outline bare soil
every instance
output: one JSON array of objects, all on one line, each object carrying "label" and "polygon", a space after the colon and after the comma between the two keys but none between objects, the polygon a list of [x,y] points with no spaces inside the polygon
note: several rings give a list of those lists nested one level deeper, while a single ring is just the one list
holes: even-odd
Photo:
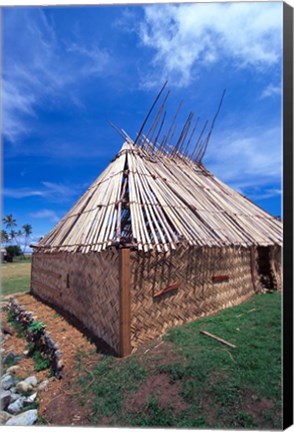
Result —
[{"label": "bare soil", "polygon": [[[53,341],[59,344],[64,366],[62,378],[58,380],[54,377],[48,378],[48,370],[37,372],[34,369],[34,362],[32,358],[25,357],[18,364],[20,367],[20,378],[31,375],[35,375],[41,381],[49,378],[49,385],[43,390],[39,396],[39,406],[38,413],[42,417],[50,424],[55,425],[90,425],[90,404],[81,406],[77,397],[79,393],[78,389],[74,385],[78,375],[77,367],[78,363],[78,356],[81,352],[88,353],[95,351],[95,347],[84,337],[82,333],[71,325],[60,315],[52,308],[44,304],[28,294],[21,294],[16,297],[18,303],[24,306],[26,310],[33,312],[34,317],[44,323],[48,332],[50,333]],[[12,351],[21,356],[27,348],[26,339],[20,338],[14,333],[3,345],[5,351]],[[3,312],[2,319],[3,324],[7,324],[7,315]],[[95,360],[99,362],[99,354],[95,354]]]},{"label": "bare soil", "polygon": [[125,399],[123,410],[126,412],[142,413],[146,409],[148,402],[152,396],[157,398],[160,407],[165,409],[171,406],[176,414],[188,408],[189,406],[181,397],[182,385],[180,381],[174,382],[170,380],[169,374],[162,373],[162,374],[149,376],[139,390],[134,394]]}]

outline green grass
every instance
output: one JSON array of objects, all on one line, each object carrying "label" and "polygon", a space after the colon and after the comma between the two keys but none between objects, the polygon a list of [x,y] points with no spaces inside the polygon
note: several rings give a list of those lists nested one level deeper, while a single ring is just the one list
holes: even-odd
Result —
[{"label": "green grass", "polygon": [[[203,401],[203,395],[208,393],[212,404],[218,407],[219,414],[218,419],[220,426],[235,427],[259,427],[264,425],[257,423],[262,419],[255,419],[246,407],[251,406],[254,415],[254,407],[271,405],[272,419],[265,414],[264,423],[273,428],[281,427],[280,411],[281,405],[281,297],[278,292],[265,295],[256,296],[250,301],[240,306],[228,309],[214,316],[197,321],[182,327],[175,328],[169,332],[167,339],[174,343],[185,359],[184,365],[179,365],[183,387],[183,396],[192,403],[200,406]],[[238,349],[231,349],[206,336],[199,333],[200,329],[209,331],[236,345]],[[171,364],[170,373],[173,377],[175,365]]]},{"label": "green grass", "polygon": [[[83,356],[81,352],[80,377],[78,384],[82,394],[92,401],[93,423],[99,425],[101,421],[109,425],[190,428],[204,427],[213,428],[277,429],[282,428],[281,421],[281,295],[275,292],[268,294],[256,296],[250,301],[242,305],[225,310],[213,316],[197,320],[189,324],[170,330],[165,338],[169,343],[169,350],[166,354],[164,362],[158,360],[159,356],[151,350],[145,355],[135,354],[128,358],[119,360],[108,356],[101,356],[92,370],[87,372],[83,370]],[[159,394],[154,387],[138,413],[126,408],[124,401],[135,400],[150,377],[169,377],[168,388],[159,389]],[[184,408],[179,411],[175,410],[172,402],[166,406],[161,403],[161,395],[174,388],[178,389],[178,399],[184,403]],[[236,345],[236,349],[230,348],[200,333],[200,330],[206,330]]]},{"label": "green grass", "polygon": [[2,295],[6,295],[11,294],[18,292],[24,292],[29,291],[30,287],[31,267],[31,259],[23,259],[16,262],[10,263],[1,263],[1,283]]},{"label": "green grass", "polygon": [[37,372],[40,371],[48,369],[50,365],[49,362],[49,360],[45,357],[39,351],[35,351],[32,356],[32,357],[34,361],[34,367]]},{"label": "green grass", "polygon": [[[119,417],[115,415],[120,413],[122,409],[123,399],[122,394],[125,392],[131,393],[138,389],[138,385],[146,376],[146,370],[139,363],[135,357],[129,357],[122,362],[110,356],[103,356],[94,368],[81,376],[78,382],[82,395],[87,396],[89,392],[93,394],[94,398],[93,407],[93,424],[99,424],[103,417],[113,417],[109,424],[116,424]],[[80,363],[83,369],[83,357],[81,354]]]},{"label": "green grass", "polygon": [[15,318],[13,312],[10,310],[9,310],[7,315],[8,321],[14,328],[19,338],[24,337],[24,330],[21,324],[15,320]]}]

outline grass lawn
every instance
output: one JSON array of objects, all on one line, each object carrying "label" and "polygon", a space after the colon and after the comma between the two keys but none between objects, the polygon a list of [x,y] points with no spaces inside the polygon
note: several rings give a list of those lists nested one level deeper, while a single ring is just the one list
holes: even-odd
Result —
[{"label": "grass lawn", "polygon": [[[95,353],[90,357],[80,352],[79,375],[76,385],[79,390],[78,397],[83,405],[91,403],[93,425],[205,428],[281,429],[281,307],[281,293],[274,292],[256,296],[246,303],[220,312],[213,316],[197,320],[189,324],[169,330],[162,343],[156,342],[145,345],[143,349],[125,359],[119,359],[104,355],[95,361]],[[236,349],[230,348],[200,333],[199,330],[206,330],[236,345]]]},{"label": "grass lawn", "polygon": [[2,295],[6,295],[18,292],[23,292],[28,291],[30,287],[31,267],[31,260],[27,259],[23,259],[12,263],[1,263],[1,281]]}]

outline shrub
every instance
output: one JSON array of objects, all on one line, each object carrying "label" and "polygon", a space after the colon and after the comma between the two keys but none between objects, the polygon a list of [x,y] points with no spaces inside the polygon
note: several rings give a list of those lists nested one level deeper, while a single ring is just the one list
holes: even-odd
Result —
[{"label": "shrub", "polygon": [[13,259],[14,257],[23,255],[23,253],[20,247],[21,246],[15,245],[10,245],[5,248],[7,253],[7,256],[12,258]]}]

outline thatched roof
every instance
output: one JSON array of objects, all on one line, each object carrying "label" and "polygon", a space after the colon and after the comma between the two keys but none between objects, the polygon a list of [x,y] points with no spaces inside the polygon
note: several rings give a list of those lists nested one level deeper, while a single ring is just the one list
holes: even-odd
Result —
[{"label": "thatched roof", "polygon": [[281,243],[281,222],[223,183],[210,173],[199,160],[195,162],[189,157],[173,148],[172,155],[160,148],[155,153],[150,142],[144,138],[145,145],[137,145],[128,137],[121,150],[105,170],[66,215],[38,245],[36,249],[46,252],[66,251],[87,253],[91,251],[98,252],[114,245],[125,245],[146,251],[155,248],[159,251],[177,248],[182,243],[197,246],[250,246],[255,245],[266,246]]}]

